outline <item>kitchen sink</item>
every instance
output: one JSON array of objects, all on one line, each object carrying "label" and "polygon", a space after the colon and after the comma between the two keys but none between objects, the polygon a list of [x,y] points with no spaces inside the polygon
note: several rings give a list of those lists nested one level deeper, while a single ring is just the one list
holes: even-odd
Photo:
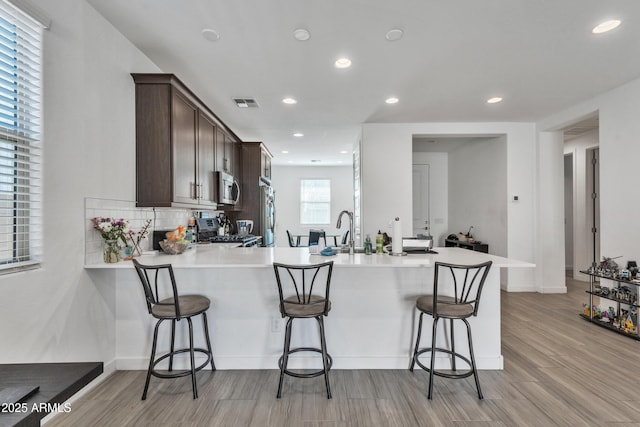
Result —
[{"label": "kitchen sink", "polygon": [[[346,245],[345,247],[334,247],[334,251],[337,253],[344,253],[348,254],[349,253],[349,249]],[[361,254],[365,253],[364,248],[362,247],[355,247],[354,249],[354,253],[358,253]]]}]

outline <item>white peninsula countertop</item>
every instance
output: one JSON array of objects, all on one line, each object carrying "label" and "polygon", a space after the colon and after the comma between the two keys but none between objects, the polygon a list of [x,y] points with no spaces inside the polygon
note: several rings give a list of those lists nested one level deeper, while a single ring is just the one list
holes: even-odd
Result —
[{"label": "white peninsula countertop", "polygon": [[[459,264],[476,264],[492,260],[494,267],[516,268],[521,267],[532,268],[534,264],[459,248],[449,247],[440,247],[434,248],[435,253],[412,253],[405,256],[392,256],[388,254],[374,254],[370,255],[360,254],[339,254],[332,256],[325,256],[309,253],[308,248],[276,247],[265,248],[261,247],[232,247],[222,244],[207,244],[196,246],[179,255],[168,255],[157,251],[153,255],[147,254],[137,258],[141,264],[160,264],[171,263],[175,269],[190,268],[256,268],[271,267],[274,262],[289,264],[312,264],[333,261],[335,266],[350,267],[431,267],[437,262],[443,262]],[[131,263],[126,261],[111,264],[99,263],[86,265],[85,268],[94,269],[132,268]]]},{"label": "white peninsula countertop", "polygon": [[[476,264],[491,260],[493,264],[484,287],[477,317],[470,319],[474,336],[476,361],[479,369],[503,369],[500,335],[500,291],[501,269],[532,268],[534,264],[459,248],[433,248],[438,254],[410,254],[406,256],[391,256],[387,254],[339,254],[334,256],[310,255],[307,248],[276,247],[272,248],[246,248],[212,244],[197,246],[180,255],[147,254],[137,258],[141,264],[173,264],[180,294],[204,294],[212,301],[208,313],[210,334],[217,369],[277,369],[284,338],[284,322],[278,310],[278,294],[272,262],[291,264],[314,264],[332,260],[334,264],[331,286],[332,309],[325,321],[328,350],[333,357],[335,369],[408,369],[417,326],[416,297],[432,293],[434,264],[438,261],[459,264]],[[114,319],[105,323],[115,327],[100,331],[101,336],[115,342],[116,353],[112,362],[117,370],[145,370],[148,364],[154,321],[147,312],[141,285],[130,260],[112,264],[97,263],[85,266],[93,283],[105,297],[105,303],[110,304]],[[301,319],[295,322],[292,339],[292,346],[316,346],[318,337],[317,324],[313,319]],[[320,361],[316,355],[300,353],[290,359],[291,368],[318,368]],[[167,350],[170,333],[162,332],[159,337],[159,351]],[[455,334],[461,348],[466,348],[465,332],[461,330]],[[201,337],[201,324],[194,321],[196,344]],[[436,360],[437,365],[444,368],[449,366],[448,359],[443,357]]]}]

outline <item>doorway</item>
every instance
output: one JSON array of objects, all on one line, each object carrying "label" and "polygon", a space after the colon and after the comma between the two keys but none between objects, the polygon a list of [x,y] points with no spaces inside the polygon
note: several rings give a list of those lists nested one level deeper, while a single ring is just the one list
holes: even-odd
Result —
[{"label": "doorway", "polygon": [[417,236],[421,234],[430,235],[429,187],[429,164],[413,164],[412,185],[413,215],[413,224],[412,228],[413,236]]},{"label": "doorway", "polygon": [[565,275],[568,277],[574,277],[574,238],[574,211],[573,207],[574,199],[573,188],[574,184],[573,169],[573,153],[569,153],[564,155],[564,213],[565,235]]},{"label": "doorway", "polygon": [[567,276],[577,280],[585,281],[589,279],[579,272],[600,261],[600,212],[599,201],[600,197],[599,178],[599,123],[597,114],[593,114],[564,129],[564,162],[565,232],[565,262]]}]

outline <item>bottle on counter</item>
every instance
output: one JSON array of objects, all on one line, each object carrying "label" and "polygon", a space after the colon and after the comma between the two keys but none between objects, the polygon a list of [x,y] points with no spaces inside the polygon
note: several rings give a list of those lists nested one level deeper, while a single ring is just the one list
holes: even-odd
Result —
[{"label": "bottle on counter", "polygon": [[380,230],[379,230],[377,235],[376,238],[376,253],[381,254],[383,253],[383,242],[384,244],[383,236]]},{"label": "bottle on counter", "polygon": [[372,242],[370,236],[371,235],[367,235],[365,239],[364,245],[364,249],[365,255],[371,255],[372,253]]},{"label": "bottle on counter", "polygon": [[185,236],[185,240],[188,240],[192,242],[192,243],[196,243],[197,239],[197,233],[196,220],[193,216],[189,218],[188,222],[187,231]]}]

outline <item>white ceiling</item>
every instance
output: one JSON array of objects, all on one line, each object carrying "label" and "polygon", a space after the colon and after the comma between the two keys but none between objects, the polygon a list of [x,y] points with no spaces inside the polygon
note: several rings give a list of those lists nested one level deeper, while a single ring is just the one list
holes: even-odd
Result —
[{"label": "white ceiling", "polygon": [[[320,160],[320,166],[351,162],[351,154],[338,154],[342,150],[351,151],[363,122],[534,121],[632,80],[640,76],[640,0],[564,0],[560,1],[504,0],[234,0],[86,0],[164,71],[175,74],[197,94],[244,140],[262,140],[273,151],[275,164],[310,164],[311,159]],[[610,17],[623,20],[621,26],[610,33],[594,36],[590,28]],[[255,109],[239,109],[231,100],[236,97],[255,98],[261,107]],[[403,29],[404,37],[400,41],[388,42],[384,34],[393,27]],[[347,55],[353,62],[351,69],[339,70],[332,65],[337,58]],[[295,28],[309,29],[312,37],[304,43],[293,38]],[[207,41],[200,32],[207,27],[221,34],[217,42]],[[489,105],[484,101],[493,95],[505,98],[502,103]],[[298,99],[298,105],[285,105],[280,101],[289,95]],[[387,105],[383,100],[392,95],[401,99],[397,105]],[[306,134],[303,138],[293,138],[294,131]]]}]

